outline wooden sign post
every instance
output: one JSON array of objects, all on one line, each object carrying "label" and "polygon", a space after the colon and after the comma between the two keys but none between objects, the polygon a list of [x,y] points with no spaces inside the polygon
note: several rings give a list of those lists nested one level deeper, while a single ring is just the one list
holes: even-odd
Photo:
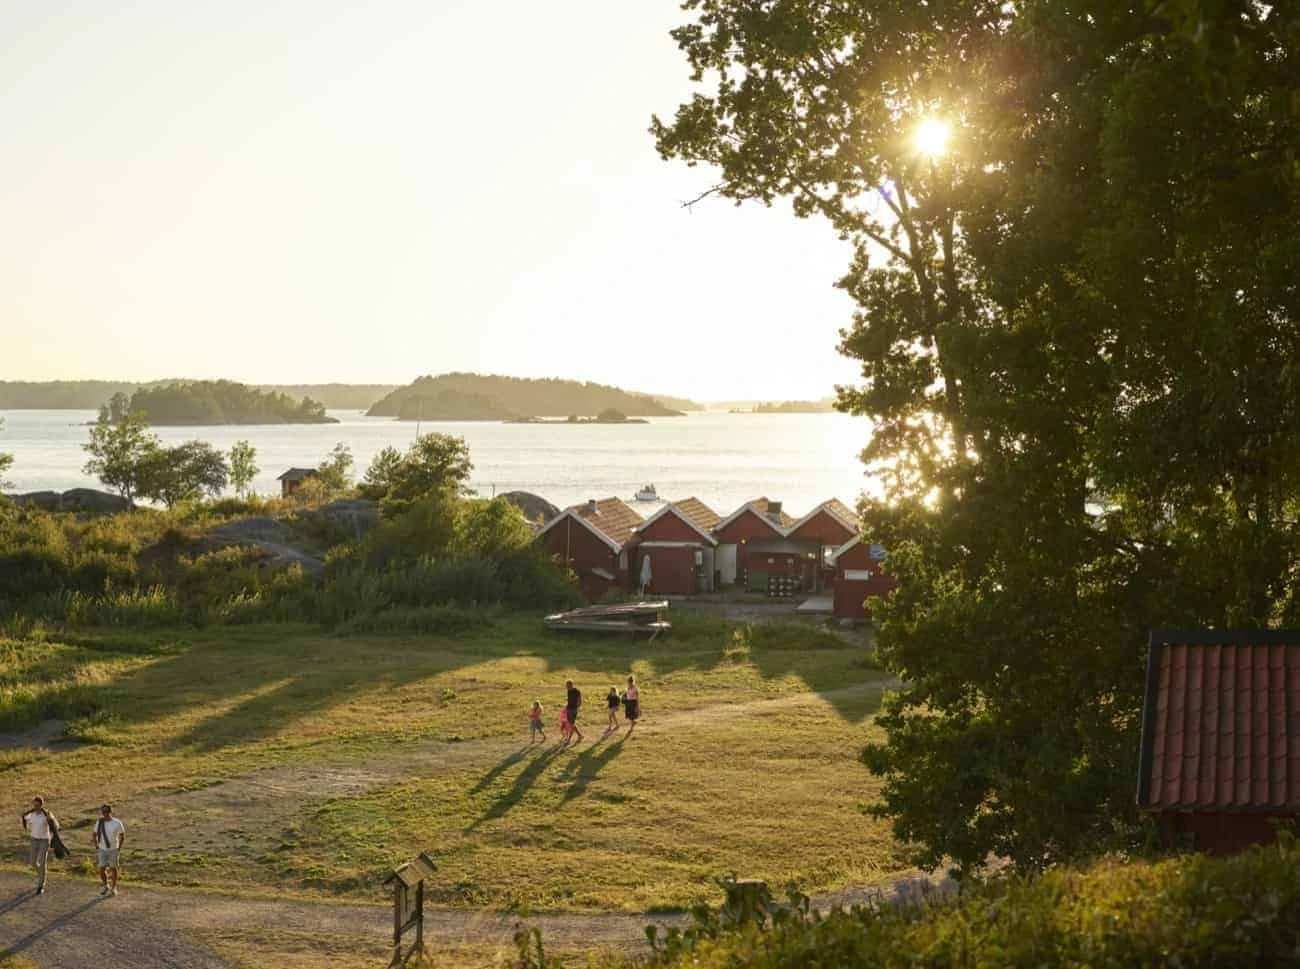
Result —
[{"label": "wooden sign post", "polygon": [[[415,860],[399,867],[385,880],[384,884],[393,886],[394,923],[393,938],[394,953],[389,966],[402,966],[414,954],[423,951],[423,921],[424,881],[436,872],[436,866],[426,853],[422,852]],[[416,933],[411,947],[404,950],[403,938],[412,928]]]}]

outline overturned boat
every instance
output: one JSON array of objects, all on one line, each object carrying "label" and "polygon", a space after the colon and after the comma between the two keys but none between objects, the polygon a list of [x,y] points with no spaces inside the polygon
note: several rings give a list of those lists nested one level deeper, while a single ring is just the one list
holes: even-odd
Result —
[{"label": "overturned boat", "polygon": [[652,639],[671,630],[671,624],[662,617],[669,607],[667,600],[656,600],[585,607],[544,617],[545,627],[553,630],[595,632],[624,633],[634,635],[647,635]]}]

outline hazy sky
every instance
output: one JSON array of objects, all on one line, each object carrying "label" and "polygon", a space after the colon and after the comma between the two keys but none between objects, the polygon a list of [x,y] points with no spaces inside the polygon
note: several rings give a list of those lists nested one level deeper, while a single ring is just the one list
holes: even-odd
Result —
[{"label": "hazy sky", "polygon": [[0,0],[0,379],[226,377],[254,382],[404,382],[419,374],[461,370],[588,379],[704,399],[821,397],[856,372],[834,349],[851,304],[833,285],[849,255],[824,223],[796,220],[787,208],[708,201],[687,212],[678,204],[710,184],[709,172],[659,160],[646,129],[652,112],[670,115],[691,90],[686,63],[667,32],[684,18],[674,0],[562,0],[555,2],[267,0],[229,2]]}]

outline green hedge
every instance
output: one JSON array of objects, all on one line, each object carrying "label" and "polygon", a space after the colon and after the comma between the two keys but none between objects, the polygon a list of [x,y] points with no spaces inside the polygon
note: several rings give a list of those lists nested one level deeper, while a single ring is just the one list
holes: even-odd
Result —
[{"label": "green hedge", "polygon": [[1057,870],[1035,878],[1008,878],[974,890],[955,901],[927,907],[860,907],[823,916],[796,910],[775,920],[725,928],[717,915],[697,916],[696,929],[661,942],[653,965],[707,969],[711,967],[962,967],[968,969],[1087,967],[1094,969],[1167,966],[1192,967],[1300,966],[1300,852],[1292,835],[1282,832],[1278,844],[1222,860],[1189,854],[1154,863],[1106,861],[1086,871]]}]

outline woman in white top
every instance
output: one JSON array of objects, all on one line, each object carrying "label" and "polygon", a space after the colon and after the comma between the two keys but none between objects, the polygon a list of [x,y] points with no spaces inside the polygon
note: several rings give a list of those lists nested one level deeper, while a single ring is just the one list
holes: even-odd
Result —
[{"label": "woman in white top", "polygon": [[639,691],[635,683],[634,676],[629,675],[627,679],[627,686],[624,692],[623,701],[625,716],[629,723],[629,735],[633,731],[640,716],[639,701]]}]

